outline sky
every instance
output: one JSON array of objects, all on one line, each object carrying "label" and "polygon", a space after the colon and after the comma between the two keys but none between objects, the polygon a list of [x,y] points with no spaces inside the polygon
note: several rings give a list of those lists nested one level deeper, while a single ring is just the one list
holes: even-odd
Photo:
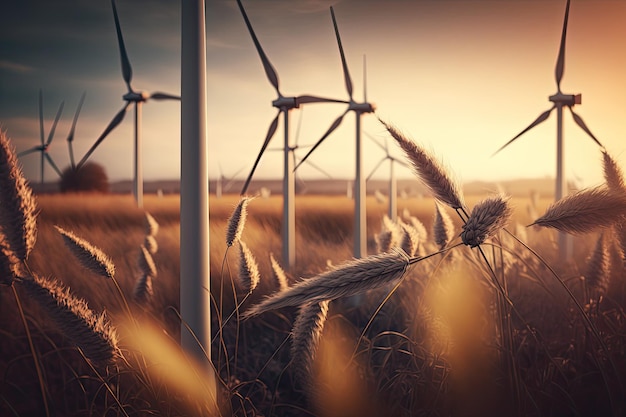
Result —
[{"label": "sky", "polygon": [[[491,155],[552,105],[547,98],[556,92],[555,71],[566,0],[393,0],[389,1],[355,0],[242,0],[258,38],[278,74],[281,92],[286,96],[309,94],[344,100],[348,98],[329,8],[334,8],[357,102],[364,99],[364,55],[367,59],[366,98],[377,106],[376,115],[366,114],[362,119],[365,170],[368,174],[385,154],[368,136],[384,142],[387,137],[376,116],[392,124],[439,157],[461,181],[554,177],[556,166],[556,113],[498,154]],[[87,94],[77,125],[73,151],[78,159],[85,153],[123,105],[124,85],[110,1],[27,0],[4,3],[0,21],[0,128],[5,130],[19,152],[39,144],[38,91],[42,90],[46,136],[62,100],[65,106],[49,153],[61,169],[70,164],[66,139],[81,93]],[[209,176],[247,176],[277,110],[270,104],[277,96],[264,71],[235,0],[209,0],[207,5],[207,69]],[[626,164],[626,99],[626,1],[571,0],[562,91],[567,94],[582,93],[582,104],[573,108],[623,168]],[[180,3],[163,0],[117,0],[119,18],[133,72],[133,89],[180,94]],[[180,174],[180,103],[175,101],[148,101],[142,108],[144,180],[176,179]],[[602,183],[601,154],[593,141],[574,124],[569,111],[564,111],[565,175],[583,187]],[[354,178],[355,114],[349,112],[338,129],[311,155],[310,160],[336,179]],[[124,120],[99,146],[90,159],[104,165],[111,180],[132,179],[133,113],[130,108]],[[315,143],[347,106],[343,104],[309,104],[290,111],[290,137],[302,146]],[[254,178],[282,178],[282,153],[268,150],[262,158]],[[39,180],[39,156],[33,153],[21,159],[27,178]],[[301,178],[326,178],[320,172],[304,164],[298,171]],[[282,119],[269,148],[281,148],[284,138]],[[399,147],[389,139],[390,153],[402,157]],[[386,179],[388,166],[384,164],[374,177]],[[46,180],[56,180],[56,174],[46,165]],[[400,168],[397,176],[411,178],[411,172]]]}]

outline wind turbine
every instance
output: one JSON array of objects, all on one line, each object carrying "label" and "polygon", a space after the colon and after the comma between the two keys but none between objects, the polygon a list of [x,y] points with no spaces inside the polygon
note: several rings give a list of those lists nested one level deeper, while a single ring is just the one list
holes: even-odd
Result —
[{"label": "wind turbine", "polygon": [[55,131],[63,110],[64,102],[60,103],[56,116],[52,125],[47,139],[44,139],[43,101],[43,95],[41,90],[39,90],[39,107],[40,129],[40,136],[41,144],[21,152],[16,156],[21,157],[36,152],[40,152],[41,160],[40,170],[41,180],[41,184],[44,184],[44,169],[45,161],[47,161],[57,174],[61,176],[61,172],[49,154],[49,147],[53,139]]},{"label": "wind turbine", "polygon": [[386,137],[385,140],[384,145],[380,143],[373,137],[366,133],[367,136],[379,147],[387,154],[380,160],[371,172],[366,179],[366,183],[384,162],[388,159],[390,168],[389,185],[389,206],[388,215],[391,220],[395,222],[397,218],[397,181],[395,175],[394,164],[397,163],[405,167],[409,168],[408,164],[394,157],[390,154]]},{"label": "wind turbine", "polygon": [[76,168],[74,157],[73,148],[73,143],[75,131],[76,124],[86,96],[86,92],[83,92],[79,101],[69,133],[67,139],[70,161],[71,169],[75,170]]},{"label": "wind turbine", "polygon": [[[360,103],[356,102],[353,97],[353,87],[346,61],[333,8],[330,7],[331,14],[340,54],[343,68],[345,83],[349,97],[348,108],[334,121],[326,132],[311,149],[298,165],[296,170],[315,150],[341,123],[345,115],[350,111],[354,111],[356,116],[356,169],[354,193],[355,201],[354,253],[354,258],[360,258],[367,255],[366,226],[366,197],[365,178],[362,174],[363,169],[362,162],[361,121],[361,116],[365,113],[371,113],[375,111],[375,105],[367,101],[365,69],[364,70],[364,102]],[[364,69],[365,67],[365,57],[364,59]]]},{"label": "wind turbine", "polygon": [[284,155],[283,198],[282,253],[283,265],[290,270],[295,265],[295,183],[293,158],[290,154],[291,145],[289,138],[289,111],[303,104],[328,102],[333,103],[347,103],[343,100],[339,100],[307,95],[292,97],[283,96],[279,88],[279,82],[277,74],[260,44],[257,38],[243,6],[240,0],[236,0],[250,34],[261,60],[268,79],[278,94],[278,98],[272,101],[272,105],[278,109],[278,113],[271,123],[260,151],[241,192],[242,195],[246,193],[247,189],[259,162],[277,128],[279,118],[282,112],[284,119]]},{"label": "wind turbine", "polygon": [[[218,166],[220,175],[216,181],[216,187],[215,192],[216,198],[221,198],[224,191],[228,191],[238,175],[245,169],[243,168],[239,169],[238,171],[229,178],[224,175],[222,167],[218,161]],[[226,184],[223,183],[226,182]]]},{"label": "wind turbine", "polygon": [[[554,103],[552,107],[546,111],[542,113],[528,126],[495,152],[492,156],[498,153],[532,128],[545,121],[550,115],[553,110],[556,109],[557,115],[557,150],[556,175],[555,200],[560,200],[567,192],[567,187],[566,180],[563,174],[564,169],[563,158],[563,106],[568,107],[577,125],[584,131],[602,148],[603,146],[595,136],[590,131],[580,116],[573,111],[572,107],[577,104],[581,104],[581,94],[564,94],[561,90],[560,85],[564,70],[565,48],[570,1],[567,1],[559,52],[556,65],[555,72],[557,88],[557,92],[549,97],[549,101]],[[567,235],[561,232],[559,234],[559,247],[563,256],[567,256],[568,248]]]},{"label": "wind turbine", "polygon": [[122,72],[123,78],[126,84],[128,91],[122,98],[126,102],[122,108],[116,115],[77,165],[76,168],[80,169],[95,150],[111,131],[121,123],[125,116],[127,109],[133,103],[135,108],[134,133],[134,194],[138,207],[143,207],[143,183],[141,149],[141,114],[142,104],[150,99],[159,100],[176,100],[180,101],[181,97],[161,92],[153,92],[151,95],[143,91],[135,90],[131,87],[132,74],[132,70],[125,46],[115,4],[115,0],[111,0],[112,7],[121,59]]}]

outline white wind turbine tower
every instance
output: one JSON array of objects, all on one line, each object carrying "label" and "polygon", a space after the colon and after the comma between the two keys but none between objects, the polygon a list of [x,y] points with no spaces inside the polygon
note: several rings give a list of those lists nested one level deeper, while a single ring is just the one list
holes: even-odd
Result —
[{"label": "white wind turbine tower", "polygon": [[278,98],[272,101],[272,105],[278,109],[278,113],[271,123],[260,151],[255,161],[252,169],[244,185],[241,194],[245,194],[259,162],[277,128],[279,118],[282,112],[284,119],[284,159],[283,196],[282,255],[283,263],[286,268],[291,269],[295,264],[295,183],[293,158],[290,154],[291,144],[289,138],[289,111],[300,106],[301,104],[331,102],[332,103],[345,103],[345,101],[306,95],[295,97],[286,97],[280,92],[278,75],[262,48],[257,38],[243,6],[240,0],[237,0],[240,10],[261,60],[267,77],[278,94]]},{"label": "white wind turbine tower", "polygon": [[[580,116],[573,111],[572,107],[577,104],[581,104],[581,94],[564,94],[561,90],[560,85],[564,70],[565,48],[570,0],[567,0],[559,52],[555,72],[557,88],[557,92],[553,95],[549,96],[549,100],[554,104],[550,109],[542,113],[528,126],[494,153],[493,156],[506,147],[532,128],[545,121],[549,116],[552,110],[556,109],[557,113],[557,150],[555,201],[561,199],[567,192],[567,184],[564,176],[563,149],[563,106],[568,107],[577,125],[584,131],[601,147],[604,147],[595,136],[590,131]],[[566,234],[559,232],[559,248],[563,257],[567,257],[571,251]]]},{"label": "white wind turbine tower", "polygon": [[338,45],[341,58],[345,82],[349,98],[348,108],[332,124],[326,132],[311,149],[307,155],[301,161],[296,168],[302,164],[315,150],[341,123],[345,115],[350,111],[354,111],[356,116],[356,171],[354,187],[355,209],[354,238],[354,258],[360,258],[367,255],[366,214],[366,196],[365,177],[363,176],[362,155],[361,124],[361,116],[365,113],[372,113],[375,109],[375,104],[367,102],[365,74],[364,69],[364,102],[360,103],[356,102],[353,97],[353,88],[342,45],[333,9],[331,6],[330,10]]},{"label": "white wind turbine tower", "polygon": [[47,139],[44,138],[43,98],[42,90],[39,90],[39,107],[40,129],[40,138],[41,144],[21,152],[16,156],[21,157],[36,152],[40,152],[40,172],[41,184],[44,184],[44,170],[46,160],[49,164],[60,177],[62,174],[58,167],[49,154],[49,147],[53,139],[55,131],[63,110],[64,102],[60,103],[59,107]]},{"label": "white wind turbine tower", "polygon": [[126,102],[121,110],[117,113],[109,124],[77,165],[76,168],[80,169],[94,151],[113,129],[121,123],[125,116],[128,107],[133,103],[135,108],[134,133],[134,168],[133,191],[138,207],[143,207],[143,178],[141,148],[141,114],[142,104],[150,99],[159,100],[176,100],[180,101],[180,96],[173,95],[161,92],[156,92],[149,94],[143,91],[135,90],[131,87],[132,74],[132,70],[125,46],[115,4],[115,0],[111,0],[121,59],[122,72],[123,78],[126,84],[128,91],[122,98]]},{"label": "white wind turbine tower", "polygon": [[380,160],[371,172],[366,179],[366,183],[384,162],[388,160],[390,168],[389,179],[389,204],[388,215],[391,220],[395,222],[397,218],[397,182],[395,174],[394,164],[396,163],[409,169],[409,165],[394,157],[390,154],[386,137],[385,140],[384,145],[380,143],[373,137],[366,133],[367,136],[379,147],[387,154]]}]

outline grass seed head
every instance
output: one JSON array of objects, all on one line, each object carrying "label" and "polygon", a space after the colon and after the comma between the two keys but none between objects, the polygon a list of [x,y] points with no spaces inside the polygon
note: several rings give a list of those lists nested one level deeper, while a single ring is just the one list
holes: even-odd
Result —
[{"label": "grass seed head", "polygon": [[433,233],[435,241],[440,250],[444,248],[453,240],[454,236],[454,225],[452,220],[448,214],[445,209],[438,204],[436,204],[435,219],[433,225]]},{"label": "grass seed head", "polygon": [[32,299],[36,301],[46,314],[56,324],[60,331],[68,337],[75,345],[81,349],[85,356],[95,363],[104,365],[113,361],[118,354],[118,340],[117,335],[104,313],[98,315],[90,309],[85,301],[72,295],[68,289],[64,287],[57,281],[35,276],[18,281]]},{"label": "grass seed head", "polygon": [[157,234],[159,229],[159,225],[158,223],[150,213],[146,212],[145,213],[144,222],[145,234],[146,236],[150,236],[155,237]]},{"label": "grass seed head", "polygon": [[306,304],[300,307],[298,315],[294,323],[292,331],[292,344],[291,348],[292,368],[297,380],[299,380],[304,388],[311,388],[311,378],[313,371],[313,363],[315,359],[320,338],[321,338],[328,311],[329,301],[321,301],[323,302]]},{"label": "grass seed head", "polygon": [[509,197],[500,196],[490,197],[477,204],[473,209],[466,224],[463,226],[463,230],[461,236],[463,243],[471,247],[475,247],[483,243],[487,239],[493,236],[502,228],[507,224],[512,214],[512,209],[509,204]]},{"label": "grass seed head", "polygon": [[239,282],[243,290],[249,293],[253,291],[260,281],[260,276],[257,262],[245,242],[239,240],[240,255],[239,272]]},{"label": "grass seed head", "polygon": [[552,204],[541,217],[537,218],[531,225],[554,228],[563,232],[574,234],[579,234],[591,232],[599,228],[606,228],[611,227],[623,220],[626,215],[626,193],[613,191],[605,187],[597,187],[583,190],[571,195],[567,196]]},{"label": "grass seed head", "polygon": [[5,237],[7,245],[18,259],[24,261],[36,243],[36,202],[31,190],[20,168],[14,149],[4,131],[0,131],[0,231]]},{"label": "grass seed head", "polygon": [[96,274],[106,278],[113,278],[115,273],[115,267],[111,259],[98,248],[94,246],[87,241],[64,229],[56,225],[55,228],[61,235],[65,245],[84,268]]},{"label": "grass seed head", "polygon": [[604,173],[605,181],[609,189],[616,191],[620,191],[625,192],[626,188],[622,171],[616,162],[610,155],[606,150],[603,150],[603,169]]},{"label": "grass seed head", "polygon": [[412,165],[416,174],[427,186],[436,198],[446,204],[455,209],[464,207],[462,190],[458,182],[453,180],[441,163],[424,149],[403,135],[398,129],[379,119],[379,121],[383,124],[405,153]]},{"label": "grass seed head", "polygon": [[157,276],[157,269],[153,258],[150,253],[145,246],[141,245],[139,250],[137,264],[141,273],[146,275],[150,275],[153,278]]},{"label": "grass seed head", "polygon": [[409,265],[410,259],[404,251],[396,247],[388,252],[353,260],[316,276],[298,282],[285,291],[274,294],[266,298],[260,303],[251,307],[242,317],[249,318],[270,310],[291,306],[299,306],[309,303],[315,303],[355,295],[374,289],[397,283],[404,275]]},{"label": "grass seed head", "polygon": [[606,240],[605,234],[603,232],[598,239],[595,247],[589,259],[587,266],[587,271],[585,275],[585,281],[589,289],[593,292],[595,296],[605,295],[608,289],[610,277],[610,255]]},{"label": "grass seed head", "polygon": [[244,227],[247,215],[247,205],[253,199],[250,197],[242,197],[228,220],[228,224],[226,238],[226,242],[228,247],[232,246],[234,242],[240,240]]},{"label": "grass seed head", "polygon": [[286,274],[271,252],[269,255],[272,269],[274,277],[277,282],[279,287],[279,291],[285,291],[289,286]]},{"label": "grass seed head", "polygon": [[133,299],[139,304],[147,304],[153,295],[152,276],[142,273],[137,280],[133,293]]}]

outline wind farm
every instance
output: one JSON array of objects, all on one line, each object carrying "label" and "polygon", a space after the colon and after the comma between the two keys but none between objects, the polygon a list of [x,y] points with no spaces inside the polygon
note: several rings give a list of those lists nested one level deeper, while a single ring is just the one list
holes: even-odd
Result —
[{"label": "wind farm", "polygon": [[[626,190],[623,125],[626,60],[626,3],[601,0],[406,2],[192,0],[179,3],[120,0],[42,2],[7,4],[1,16],[3,55],[0,59],[0,324],[4,332],[0,348],[0,415],[209,415],[378,416],[623,415],[626,360]],[[88,187],[63,188],[69,173]],[[129,109],[135,111],[133,122],[123,123]]]}]

